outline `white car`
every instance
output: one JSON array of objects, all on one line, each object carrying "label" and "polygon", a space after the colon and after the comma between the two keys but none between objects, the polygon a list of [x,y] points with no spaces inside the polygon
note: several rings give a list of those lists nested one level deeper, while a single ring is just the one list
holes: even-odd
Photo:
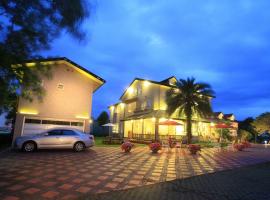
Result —
[{"label": "white car", "polygon": [[14,145],[15,148],[20,149],[27,152],[32,152],[38,149],[74,149],[74,151],[78,152],[90,147],[94,146],[95,141],[94,140],[94,136],[89,134],[87,134],[75,129],[59,128],[53,128],[55,129],[46,130],[48,131],[39,134],[26,136],[21,136],[16,138]]}]

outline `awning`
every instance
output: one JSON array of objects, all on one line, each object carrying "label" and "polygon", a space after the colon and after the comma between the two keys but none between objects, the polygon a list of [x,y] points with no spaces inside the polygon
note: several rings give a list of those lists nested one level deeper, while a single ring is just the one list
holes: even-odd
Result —
[{"label": "awning", "polygon": [[171,126],[169,125],[176,126],[182,126],[183,124],[179,122],[172,120],[166,120],[161,122],[160,121],[159,125],[164,125]]},{"label": "awning", "polygon": [[214,125],[215,128],[226,129],[231,128],[235,128],[231,126],[223,123],[219,123],[219,124]]}]

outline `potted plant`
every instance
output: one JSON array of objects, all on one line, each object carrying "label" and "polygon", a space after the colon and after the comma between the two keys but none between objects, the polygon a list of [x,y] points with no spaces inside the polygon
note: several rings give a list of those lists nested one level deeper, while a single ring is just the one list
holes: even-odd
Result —
[{"label": "potted plant", "polygon": [[201,146],[196,144],[189,144],[188,146],[188,150],[189,150],[191,154],[195,155],[198,151],[201,151]]},{"label": "potted plant", "polygon": [[121,148],[123,151],[127,153],[131,151],[131,150],[134,145],[135,144],[130,143],[132,142],[126,141],[123,143],[122,142]]},{"label": "potted plant", "polygon": [[174,148],[176,145],[176,144],[171,137],[169,137],[168,142],[168,144],[170,148]]},{"label": "potted plant", "polygon": [[149,146],[150,150],[154,153],[157,153],[160,149],[161,151],[161,144],[158,142],[153,142],[149,144]]},{"label": "potted plant", "polygon": [[233,145],[233,146],[236,150],[241,151],[245,148],[245,145],[241,143],[237,143]]}]

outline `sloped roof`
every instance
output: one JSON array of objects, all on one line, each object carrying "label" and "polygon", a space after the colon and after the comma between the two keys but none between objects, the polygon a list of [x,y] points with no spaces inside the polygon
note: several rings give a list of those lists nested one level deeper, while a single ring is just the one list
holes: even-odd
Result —
[{"label": "sloped roof", "polygon": [[105,83],[106,81],[97,75],[93,73],[76,63],[65,57],[54,57],[52,58],[43,58],[39,59],[27,60],[26,63],[36,62],[40,62],[57,61],[65,61],[69,63],[83,71],[96,78],[102,82]]},{"label": "sloped roof", "polygon": [[173,86],[168,83],[164,82],[164,80],[160,82],[146,79],[138,78],[134,78],[133,80],[127,88],[123,93],[120,98],[121,100],[122,98],[125,94],[128,88],[136,81],[147,81],[151,83],[160,85],[170,87],[176,87],[174,86]]},{"label": "sloped roof", "polygon": [[230,114],[224,114],[225,119],[226,118],[234,116],[231,112]]}]

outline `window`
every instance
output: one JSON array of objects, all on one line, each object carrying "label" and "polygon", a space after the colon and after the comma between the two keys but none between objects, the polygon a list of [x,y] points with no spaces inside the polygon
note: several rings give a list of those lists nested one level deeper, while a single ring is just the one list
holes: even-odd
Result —
[{"label": "window", "polygon": [[37,124],[41,124],[41,120],[35,119],[27,119],[29,118],[25,119],[25,123]]},{"label": "window", "polygon": [[68,121],[60,121],[46,120],[42,120],[42,124],[46,124],[61,125],[65,125],[70,126],[70,122]]},{"label": "window", "polygon": [[55,124],[58,125],[66,125],[70,126],[70,122],[68,121],[55,121]]},{"label": "window", "polygon": [[70,136],[77,135],[74,131],[70,130],[62,130],[62,134],[66,136]]},{"label": "window", "polygon": [[42,124],[56,124],[55,121],[49,120],[42,120]]},{"label": "window", "polygon": [[71,122],[71,126],[83,126],[83,123],[81,122]]},{"label": "window", "polygon": [[142,89],[141,85],[138,84],[136,90],[137,90],[137,94],[139,97],[142,93]]},{"label": "window", "polygon": [[53,131],[49,131],[48,134],[49,136],[62,135],[62,131],[60,130],[51,130]]},{"label": "window", "polygon": [[152,99],[148,98],[150,99],[147,99],[147,103],[146,107],[149,109],[152,108]]}]

